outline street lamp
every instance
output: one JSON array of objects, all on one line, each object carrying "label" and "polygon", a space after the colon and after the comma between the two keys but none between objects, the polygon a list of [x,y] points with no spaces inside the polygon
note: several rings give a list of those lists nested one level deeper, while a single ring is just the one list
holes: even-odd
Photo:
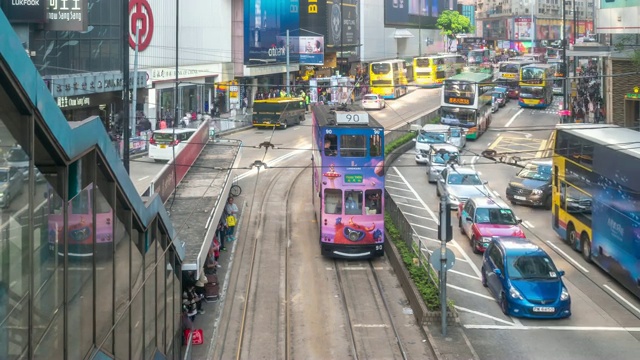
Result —
[{"label": "street lamp", "polygon": [[531,53],[534,53],[535,41],[535,36],[536,30],[534,20],[534,10],[535,0],[530,0],[531,24],[532,29],[531,32]]}]

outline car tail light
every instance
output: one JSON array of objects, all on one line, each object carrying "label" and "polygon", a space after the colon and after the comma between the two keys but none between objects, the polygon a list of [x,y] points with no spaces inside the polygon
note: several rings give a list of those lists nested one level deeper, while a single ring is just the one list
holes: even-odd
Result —
[{"label": "car tail light", "polygon": [[179,140],[175,140],[173,141],[168,145],[171,146],[176,146],[178,145],[180,141]]},{"label": "car tail light", "polygon": [[150,144],[152,145],[156,145],[156,140],[153,138],[152,137],[149,141]]}]

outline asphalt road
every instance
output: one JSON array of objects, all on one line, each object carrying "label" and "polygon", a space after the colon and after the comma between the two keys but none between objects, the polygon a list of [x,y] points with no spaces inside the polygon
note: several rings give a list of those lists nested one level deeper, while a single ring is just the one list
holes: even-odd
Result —
[{"label": "asphalt road", "polygon": [[[564,320],[520,320],[503,315],[497,303],[488,290],[481,285],[480,278],[481,256],[473,254],[467,238],[458,231],[456,213],[452,214],[454,225],[454,240],[447,245],[456,253],[456,265],[448,273],[448,297],[454,300],[466,333],[481,359],[603,359],[612,356],[617,359],[635,359],[640,345],[640,300],[632,296],[597,267],[586,262],[558,238],[550,225],[550,211],[514,205],[513,210],[523,221],[527,237],[540,246],[552,257],[558,268],[567,271],[563,279],[572,297],[572,317]],[[550,130],[557,121],[557,104],[546,110],[521,110],[514,100],[494,114],[490,131],[474,142],[468,142],[462,159],[476,168],[495,194],[504,198],[508,180],[519,170],[511,165],[499,164],[477,156],[484,150],[490,147],[508,157],[517,156],[524,160],[544,157]],[[413,224],[413,228],[430,249],[437,249],[437,219],[438,199],[435,192],[435,186],[427,182],[424,166],[415,165],[413,149],[399,158],[387,175],[387,189]]]}]

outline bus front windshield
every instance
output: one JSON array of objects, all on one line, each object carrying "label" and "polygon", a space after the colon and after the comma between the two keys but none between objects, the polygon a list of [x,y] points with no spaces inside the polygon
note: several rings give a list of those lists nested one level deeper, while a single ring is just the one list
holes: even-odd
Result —
[{"label": "bus front windshield", "polygon": [[443,90],[445,98],[463,98],[473,100],[475,96],[474,84],[464,81],[445,81],[444,88]]},{"label": "bus front windshield", "polygon": [[501,64],[499,68],[499,72],[508,73],[512,73],[517,74],[519,71],[519,67],[517,64],[513,64],[507,63],[505,64]]},{"label": "bus front windshield", "polygon": [[469,52],[468,59],[468,64],[474,65],[478,65],[484,62],[484,50],[473,50]]},{"label": "bus front windshield", "polygon": [[534,68],[523,68],[522,71],[521,77],[521,81],[534,80],[543,80],[544,78],[544,69]]},{"label": "bus front windshield", "polygon": [[391,65],[387,63],[375,63],[371,65],[371,69],[372,73],[377,74],[385,74],[389,73],[391,69]]},{"label": "bus front windshield", "polygon": [[520,97],[523,98],[543,98],[544,96],[544,91],[543,87],[537,87],[522,86],[520,89]]},{"label": "bus front windshield", "polygon": [[453,108],[441,107],[440,112],[442,124],[452,125],[471,126],[476,126],[476,114],[475,110],[471,109],[459,108]]},{"label": "bus front windshield", "polygon": [[416,67],[424,68],[425,67],[429,67],[430,65],[430,58],[416,58]]}]

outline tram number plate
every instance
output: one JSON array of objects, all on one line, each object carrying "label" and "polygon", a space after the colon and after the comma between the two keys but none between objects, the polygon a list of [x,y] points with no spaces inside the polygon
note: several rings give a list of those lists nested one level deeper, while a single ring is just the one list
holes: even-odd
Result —
[{"label": "tram number plate", "polygon": [[533,307],[533,311],[536,312],[548,313],[552,313],[555,312],[555,308],[553,307]]},{"label": "tram number plate", "polygon": [[527,199],[523,196],[515,196],[514,194],[514,199],[524,201]]}]

